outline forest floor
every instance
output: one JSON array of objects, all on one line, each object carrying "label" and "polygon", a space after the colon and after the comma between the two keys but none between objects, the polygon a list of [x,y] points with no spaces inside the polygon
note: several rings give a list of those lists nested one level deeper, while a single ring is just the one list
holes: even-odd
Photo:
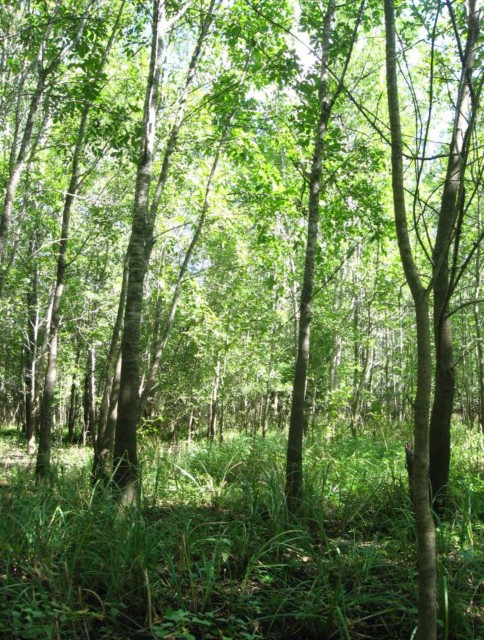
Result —
[{"label": "forest floor", "polygon": [[[403,451],[404,436],[381,434],[307,439],[305,456],[306,512],[299,521],[290,521],[283,502],[284,438],[272,432],[267,439],[231,434],[224,443],[210,444],[204,441],[169,448],[141,434],[142,495],[139,509],[121,510],[104,487],[90,485],[90,451],[76,446],[58,446],[54,456],[54,470],[49,482],[35,483],[32,464],[16,431],[4,427],[0,432],[0,637],[8,640],[28,638],[106,640],[150,639],[187,640],[316,640],[411,639],[416,619],[415,527],[409,502]],[[442,640],[472,640],[484,637],[484,479],[481,469],[483,438],[456,424],[451,480],[452,493],[446,518],[437,521],[440,602],[439,627]]]}]

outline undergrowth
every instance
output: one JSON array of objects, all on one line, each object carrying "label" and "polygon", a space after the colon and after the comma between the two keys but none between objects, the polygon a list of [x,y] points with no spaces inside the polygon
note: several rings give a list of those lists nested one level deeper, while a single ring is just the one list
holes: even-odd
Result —
[{"label": "undergrowth", "polygon": [[[283,502],[284,439],[277,432],[263,439],[234,435],[223,444],[197,443],[170,449],[145,438],[141,448],[142,497],[140,510],[121,511],[105,488],[91,485],[86,450],[70,447],[59,451],[50,483],[36,484],[29,461],[18,454],[14,434],[3,429],[4,467],[0,477],[0,637],[7,639],[136,639],[304,639],[313,640],[380,638],[395,640],[412,638],[416,620],[416,575],[415,528],[409,503],[401,440],[394,436],[345,438],[328,441],[309,437],[305,455],[306,509],[302,520],[290,522]],[[484,483],[479,468],[481,442],[467,430],[457,428],[453,455],[451,508],[444,521],[437,521],[440,593],[439,623],[442,640],[468,640],[484,637],[483,596]]]}]

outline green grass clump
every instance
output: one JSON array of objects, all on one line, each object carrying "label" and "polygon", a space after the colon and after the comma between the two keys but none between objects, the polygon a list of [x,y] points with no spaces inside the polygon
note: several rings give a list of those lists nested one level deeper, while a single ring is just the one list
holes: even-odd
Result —
[{"label": "green grass clump", "polygon": [[[0,637],[7,639],[150,638],[184,639],[316,639],[411,638],[416,619],[416,564],[414,523],[408,499],[402,443],[398,438],[344,438],[327,443],[314,437],[307,443],[305,458],[306,510],[300,522],[291,521],[284,507],[284,439],[277,433],[264,439],[238,435],[221,444],[197,443],[170,449],[145,440],[141,453],[143,490],[140,510],[122,511],[105,488],[91,485],[86,450],[72,448],[59,450],[50,483],[36,484],[29,460],[19,455],[14,433],[1,445],[16,458],[0,474]],[[442,639],[469,640],[483,636],[482,604],[484,568],[482,558],[484,499],[475,440],[471,433],[457,428],[453,457],[451,510],[438,526],[440,597],[439,624]]]}]

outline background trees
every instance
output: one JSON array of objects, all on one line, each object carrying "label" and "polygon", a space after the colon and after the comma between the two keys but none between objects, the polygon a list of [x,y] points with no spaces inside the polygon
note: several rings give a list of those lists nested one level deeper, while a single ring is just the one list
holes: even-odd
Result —
[{"label": "background trees", "polygon": [[[200,359],[216,317],[235,357],[250,348],[254,353],[245,363],[251,392],[241,394],[241,403],[270,403],[278,385],[278,403],[285,404],[297,331],[310,153],[317,106],[316,58],[310,51],[319,24],[309,3],[295,13],[289,5],[278,10],[237,3],[226,7],[189,5],[168,10],[167,21],[182,13],[167,32],[162,71],[154,171],[163,170],[163,150],[175,134],[170,153],[172,167],[158,200],[164,214],[156,219],[152,257],[144,289],[146,305],[141,326],[141,349],[147,352],[140,374],[156,371],[150,416],[156,415],[158,403],[183,370],[171,373],[153,365],[155,340],[163,342],[167,317],[172,327],[163,358],[180,342]],[[95,378],[99,389],[121,282],[142,111],[143,71],[147,73],[147,11],[128,2],[123,9],[119,36],[107,59],[103,53],[122,5],[106,8],[91,2],[82,8],[52,4],[48,10],[33,3],[26,10],[4,10],[3,71],[3,184],[6,195],[25,128],[30,129],[12,207],[15,212],[4,245],[2,292],[6,391],[1,404],[6,415],[25,411],[14,388],[21,386],[20,362],[29,381],[32,361],[37,368],[35,397],[42,396],[51,297],[65,193],[73,193],[64,179],[74,150],[82,105],[92,104],[83,142],[82,189],[73,200],[71,234],[67,255],[66,306],[61,314],[60,384],[54,405],[59,419],[83,364],[89,336],[100,343]],[[373,36],[382,27],[379,9],[370,2],[363,14],[363,26],[355,42],[355,56],[348,65],[335,115],[326,132],[327,153],[323,161],[324,212],[315,249],[314,344],[317,356],[309,358],[309,395],[316,389],[315,413],[349,413],[355,431],[377,410],[409,417],[414,383],[414,355],[409,334],[411,319],[395,261],[388,212],[388,182],[384,177],[387,149],[376,61],[382,57],[381,41]],[[445,157],[432,137],[448,134],[446,93],[459,45],[465,55],[465,17],[439,8],[401,11],[402,35],[410,48],[418,25],[428,33],[429,57],[420,43],[411,49],[421,64],[417,71],[408,50],[401,67],[408,84],[401,88],[407,130],[416,141],[415,151],[404,149],[404,155],[415,158],[417,186],[408,185],[423,254],[432,248],[425,238],[438,204],[437,174],[428,170],[427,156],[445,172]],[[478,114],[472,118],[467,176],[465,218],[451,245],[463,258],[453,257],[458,302],[449,308],[459,328],[471,333],[477,365],[480,327],[472,310],[479,302],[480,256],[471,227],[478,223],[480,175],[478,150],[480,123]],[[203,15],[214,22],[181,114],[179,103]],[[217,157],[217,168],[211,181],[206,221],[182,274],[180,270],[202,210],[208,181]],[[30,113],[41,56],[56,61],[34,112]],[[463,390],[458,386],[458,406],[471,416],[478,401],[480,375]],[[333,28],[342,49],[351,41],[357,8],[338,19]],[[328,82],[334,90],[346,56],[335,49],[335,69]],[[426,108],[422,106],[427,63],[434,70]],[[230,321],[218,291],[232,291],[233,301]],[[456,266],[469,256],[469,269],[461,275]],[[178,296],[176,315],[169,313],[175,290]],[[27,39],[33,60],[23,57]],[[477,294],[465,297],[466,286],[475,287]],[[299,27],[303,44],[290,36]],[[14,22],[25,40],[15,37]],[[413,118],[408,110],[421,103]],[[37,330],[27,339],[28,328]]]},{"label": "background trees", "polygon": [[[161,212],[153,228],[153,247],[143,291],[144,307],[140,328],[141,391],[150,398],[148,416],[164,426],[163,398],[197,371],[196,408],[206,415],[218,353],[228,351],[224,386],[229,400],[251,425],[287,421],[292,356],[296,353],[311,148],[316,123],[318,58],[310,51],[323,24],[306,5],[264,8],[237,3],[222,7],[191,4],[168,9],[164,52],[160,64],[161,78],[153,171],[162,177],[162,190],[150,189]],[[3,187],[6,195],[25,129],[31,126],[5,237],[2,278],[3,381],[2,412],[32,425],[31,410],[43,393],[52,315],[51,304],[61,231],[61,213],[68,195],[72,230],[66,252],[65,304],[59,318],[59,378],[53,404],[56,424],[66,422],[73,386],[79,390],[89,348],[97,345],[97,363],[94,373],[98,403],[102,394],[108,344],[118,305],[128,233],[148,57],[147,30],[151,12],[129,2],[106,8],[91,2],[82,7],[60,6],[15,8],[3,11]],[[380,12],[371,2],[362,14],[363,28],[354,36],[357,7],[341,15],[332,26],[338,43],[328,84],[341,95],[325,136],[327,152],[322,161],[322,212],[314,251],[313,354],[309,359],[305,407],[314,418],[349,415],[353,433],[363,429],[379,414],[401,419],[410,417],[415,376],[409,305],[398,270],[388,208],[387,146],[377,61],[382,59]],[[440,7],[402,10],[400,18],[407,49],[402,65],[405,127],[404,158],[414,161],[416,182],[407,181],[419,244],[418,266],[433,247],[432,231],[447,154],[432,137],[450,138],[446,89],[466,82],[447,74],[465,53],[465,15]],[[457,230],[448,244],[455,299],[446,303],[459,335],[457,360],[475,358],[469,377],[457,385],[457,410],[471,420],[480,417],[480,248],[480,119],[477,111],[467,140],[468,155]],[[83,135],[79,190],[75,194],[66,181],[85,105],[90,105]],[[30,112],[39,70],[38,54],[55,61],[34,113]],[[205,46],[196,54],[200,25],[206,17],[213,24]],[[413,46],[417,26],[428,33],[428,57],[422,42]],[[433,70],[432,88],[422,84],[428,64]],[[229,382],[238,366],[247,385]],[[120,36],[105,53],[117,19]],[[198,72],[186,87],[191,58]],[[354,38],[355,55],[349,62],[345,50]],[[33,61],[23,56],[27,40]],[[431,157],[441,173],[428,170]],[[167,147],[171,171],[163,167]],[[163,359],[156,358],[157,345],[162,345]],[[471,73],[464,57],[464,80]],[[289,33],[299,29],[301,43]],[[25,41],[14,35],[14,22]],[[478,93],[478,77],[470,89]]]},{"label": "background trees", "polygon": [[[38,435],[38,470],[42,473],[63,437],[95,445],[94,477],[110,478],[113,458],[119,486],[137,482],[138,434],[153,434],[170,443],[207,438],[217,442],[233,432],[265,435],[289,429],[286,488],[289,507],[303,498],[304,439],[382,434],[387,424],[395,424],[404,442],[416,413],[423,428],[415,454],[420,476],[420,503],[426,514],[427,403],[434,403],[430,425],[430,470],[433,494],[444,498],[448,484],[451,416],[482,430],[484,403],[482,328],[482,120],[478,106],[481,88],[478,3],[398,3],[395,25],[395,72],[399,77],[402,141],[391,166],[391,122],[397,108],[385,101],[383,9],[380,2],[348,3],[213,1],[147,3],[90,1],[82,2],[17,2],[1,9],[0,177],[2,209],[0,224],[0,417],[18,423],[32,449]],[[412,244],[413,263],[402,276],[393,224],[391,182],[399,172],[401,167],[400,204],[407,203],[408,220],[403,255]],[[425,376],[414,337],[414,300],[433,323],[434,345],[424,344]],[[428,379],[429,356],[436,360],[435,381]],[[425,379],[425,408],[420,406],[422,374]]]}]

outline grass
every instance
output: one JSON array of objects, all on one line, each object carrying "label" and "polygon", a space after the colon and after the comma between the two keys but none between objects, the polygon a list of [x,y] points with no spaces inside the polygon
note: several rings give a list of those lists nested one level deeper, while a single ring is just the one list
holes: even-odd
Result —
[{"label": "grass", "polygon": [[[283,499],[284,439],[273,433],[265,440],[235,434],[223,444],[198,443],[169,450],[146,439],[141,446],[143,489],[141,510],[121,512],[102,487],[90,487],[87,450],[72,447],[58,450],[52,483],[36,485],[28,459],[19,455],[15,432],[2,429],[2,459],[8,462],[0,476],[0,638],[11,639],[200,639],[361,640],[365,638],[408,639],[413,634],[416,618],[415,530],[408,501],[402,442],[396,435],[308,441],[305,458],[307,508],[302,522],[289,521]],[[452,469],[452,511],[438,527],[440,598],[439,621],[441,640],[470,640],[484,637],[483,600],[484,483],[479,470],[479,445],[476,435],[457,426]]]}]

